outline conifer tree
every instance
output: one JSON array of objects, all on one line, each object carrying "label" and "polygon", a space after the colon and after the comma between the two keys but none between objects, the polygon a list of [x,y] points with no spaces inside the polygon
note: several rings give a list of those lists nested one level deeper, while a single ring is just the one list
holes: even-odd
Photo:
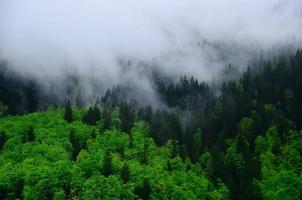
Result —
[{"label": "conifer tree", "polygon": [[32,126],[30,126],[29,130],[23,134],[22,143],[31,142],[35,140],[35,135],[34,130]]},{"label": "conifer tree", "polygon": [[64,118],[68,123],[71,123],[73,120],[72,108],[70,100],[68,100],[65,105],[65,109]]},{"label": "conifer tree", "polygon": [[124,183],[127,183],[129,180],[130,173],[129,172],[129,168],[127,163],[125,163],[122,169],[121,176],[122,179]]},{"label": "conifer tree", "polygon": [[91,134],[91,138],[96,139],[97,135],[96,137],[96,133],[95,129],[93,129]]},{"label": "conifer tree", "polygon": [[29,142],[31,142],[35,140],[35,135],[34,130],[32,126],[31,125],[27,134],[27,138]]},{"label": "conifer tree", "polygon": [[113,174],[112,160],[112,156],[109,150],[106,150],[105,153],[103,163],[102,174],[107,177],[108,177],[108,176]]},{"label": "conifer tree", "polygon": [[3,148],[3,147],[7,140],[7,136],[5,132],[0,132],[0,152]]},{"label": "conifer tree", "polygon": [[78,155],[81,150],[81,144],[79,139],[75,134],[73,129],[71,129],[71,131],[69,135],[69,140],[72,146],[71,153],[71,158],[74,162],[75,161]]},{"label": "conifer tree", "polygon": [[147,141],[145,141],[144,146],[144,147],[141,157],[141,163],[143,164],[147,164],[148,162],[148,145]]},{"label": "conifer tree", "polygon": [[144,184],[141,191],[141,198],[144,200],[148,200],[150,197],[151,192],[151,188],[149,182],[147,178],[144,178]]}]

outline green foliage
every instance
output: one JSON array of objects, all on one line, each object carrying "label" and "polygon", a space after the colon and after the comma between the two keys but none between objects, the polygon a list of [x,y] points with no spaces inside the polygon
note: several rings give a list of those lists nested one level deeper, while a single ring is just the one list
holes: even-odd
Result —
[{"label": "green foliage", "polygon": [[[129,135],[119,131],[116,126],[93,138],[95,126],[86,125],[79,121],[68,122],[62,117],[63,109],[50,109],[49,111],[30,114],[23,116],[7,117],[0,119],[0,129],[6,133],[7,137],[5,145],[0,154],[0,199],[7,199],[110,199],[135,199],[139,198],[146,199],[226,199],[227,188],[222,184],[216,188],[203,174],[202,169],[188,161],[184,163],[177,155],[171,160],[169,146],[157,147],[149,136],[149,126],[143,122],[134,124]],[[20,143],[24,133],[35,133],[35,142]],[[130,134],[133,140],[132,148],[129,148]],[[168,170],[167,166],[167,160],[171,164]],[[188,162],[191,168],[187,173]],[[75,108],[74,113],[81,112]],[[26,139],[32,142],[31,136]],[[34,124],[34,128],[27,128]]]}]

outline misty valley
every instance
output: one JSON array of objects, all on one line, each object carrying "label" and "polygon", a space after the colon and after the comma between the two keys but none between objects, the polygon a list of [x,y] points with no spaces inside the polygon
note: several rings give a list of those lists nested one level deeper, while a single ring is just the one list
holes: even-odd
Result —
[{"label": "misty valley", "polygon": [[302,200],[302,0],[256,0],[250,1],[228,0],[146,0],[142,1],[130,0],[0,0],[0,200]]},{"label": "misty valley", "polygon": [[[300,199],[302,194],[301,160],[302,156],[302,104],[302,51],[298,50],[293,54],[281,55],[273,60],[263,60],[259,66],[247,68],[245,72],[235,79],[212,84],[201,82],[193,77],[182,77],[175,82],[155,75],[152,79],[159,97],[165,106],[155,105],[144,105],[127,97],[127,93],[133,94],[132,87],[123,85],[108,89],[104,96],[90,103],[84,104],[77,98],[68,98],[63,102],[57,101],[55,97],[41,96],[38,84],[9,73],[6,65],[2,63],[0,78],[1,107],[0,132],[0,199],[7,199]],[[227,74],[238,69],[228,65],[221,73]]]}]

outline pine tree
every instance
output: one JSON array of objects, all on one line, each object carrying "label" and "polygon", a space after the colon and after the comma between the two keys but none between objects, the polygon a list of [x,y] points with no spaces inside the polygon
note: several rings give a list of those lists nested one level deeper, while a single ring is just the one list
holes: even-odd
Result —
[{"label": "pine tree", "polygon": [[125,158],[125,148],[126,147],[122,146],[121,147],[120,146],[118,150],[122,160],[123,159]]},{"label": "pine tree", "polygon": [[3,147],[7,140],[7,136],[5,132],[0,132],[0,152],[3,148]]},{"label": "pine tree", "polygon": [[147,141],[145,141],[144,146],[144,147],[141,157],[141,163],[143,164],[147,164],[148,162],[148,145]]},{"label": "pine tree", "polygon": [[111,117],[111,108],[110,110],[109,106],[105,105],[103,111],[104,127],[103,126],[104,130],[105,130],[110,128],[112,124]]},{"label": "pine tree", "polygon": [[93,109],[94,120],[95,124],[101,119],[101,113],[97,105],[95,104],[94,108]]},{"label": "pine tree", "polygon": [[172,139],[171,154],[170,153],[171,158],[175,158],[178,154],[179,150],[178,149],[178,145],[176,140],[174,139]]},{"label": "pine tree", "polygon": [[35,139],[35,135],[34,130],[32,126],[31,125],[27,134],[27,138],[28,142],[33,142]]},{"label": "pine tree", "polygon": [[68,123],[71,123],[73,120],[72,108],[70,100],[68,100],[65,105],[65,109],[64,118]]},{"label": "pine tree", "polygon": [[130,173],[129,172],[129,168],[127,163],[125,163],[122,169],[121,176],[122,179],[124,183],[127,183],[129,180]]},{"label": "pine tree", "polygon": [[126,103],[121,103],[120,107],[120,111],[121,127],[122,131],[129,133],[135,121],[135,115],[134,111],[131,107],[131,106]]},{"label": "pine tree", "polygon": [[193,143],[193,150],[195,155],[194,156],[193,161],[195,161],[196,162],[198,158],[202,151],[202,134],[200,129],[198,128],[194,136]]},{"label": "pine tree", "polygon": [[33,127],[31,125],[29,129],[29,130],[23,134],[22,143],[31,142],[35,140],[35,136]]},{"label": "pine tree", "polygon": [[91,138],[96,139],[97,135],[96,137],[96,133],[95,129],[93,129],[91,134]]},{"label": "pine tree", "polygon": [[81,150],[81,144],[79,139],[75,134],[73,129],[71,129],[71,131],[69,135],[69,140],[72,146],[71,153],[71,158],[74,162],[75,161],[78,155]]},{"label": "pine tree", "polygon": [[172,171],[172,167],[170,161],[171,160],[167,160],[167,169],[170,173]]},{"label": "pine tree", "polygon": [[144,200],[148,200],[150,196],[151,192],[151,188],[149,182],[147,178],[144,178],[144,184],[141,191],[141,198]]},{"label": "pine tree", "polygon": [[108,176],[113,174],[112,160],[112,156],[109,150],[106,150],[105,153],[103,162],[102,173],[104,176],[108,177]]}]

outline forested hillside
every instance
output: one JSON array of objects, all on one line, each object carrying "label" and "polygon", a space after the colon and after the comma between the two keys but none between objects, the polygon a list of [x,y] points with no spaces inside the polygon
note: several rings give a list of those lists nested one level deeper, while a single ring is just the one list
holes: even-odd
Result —
[{"label": "forested hillside", "polygon": [[[302,198],[302,52],[298,49],[295,53],[281,56],[261,62],[260,66],[250,66],[240,77],[216,83],[201,82],[194,78],[181,77],[178,81],[168,81],[158,78],[153,80],[158,95],[165,106],[141,106],[134,101],[124,101],[122,93],[128,91],[118,87],[108,90],[105,96],[88,105],[81,107],[76,106],[73,99],[66,98],[64,105],[49,105],[47,109],[38,110],[39,98],[33,87],[20,83],[18,78],[9,77],[2,73],[0,84],[0,199],[214,199],[232,199],[297,200]],[[224,73],[230,73],[234,68],[230,65]]]}]

